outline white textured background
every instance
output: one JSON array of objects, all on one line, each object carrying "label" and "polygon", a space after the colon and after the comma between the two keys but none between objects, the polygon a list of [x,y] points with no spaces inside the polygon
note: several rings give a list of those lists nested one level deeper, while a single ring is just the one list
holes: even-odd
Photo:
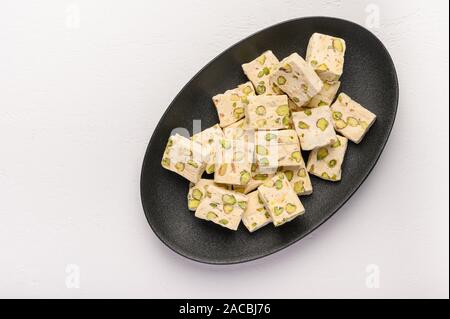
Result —
[{"label": "white textured background", "polygon": [[[449,297],[449,183],[448,0],[404,1],[314,0],[292,1],[60,1],[30,1],[2,0],[0,4],[0,297],[361,297]],[[248,264],[223,267],[206,266],[183,259],[168,249],[154,236],[146,222],[140,203],[139,182],[141,164],[147,143],[158,120],[177,92],[203,65],[237,41],[265,27],[290,18],[314,15],[327,15],[345,18],[364,25],[368,15],[365,10],[370,2],[380,9],[380,27],[373,30],[387,46],[396,64],[401,87],[401,99],[396,123],[392,135],[379,163],[365,184],[335,217],[303,241],[273,256]],[[80,269],[80,288],[66,288],[66,266],[75,263]],[[371,289],[366,286],[366,266],[376,263],[380,272],[380,288]]]}]

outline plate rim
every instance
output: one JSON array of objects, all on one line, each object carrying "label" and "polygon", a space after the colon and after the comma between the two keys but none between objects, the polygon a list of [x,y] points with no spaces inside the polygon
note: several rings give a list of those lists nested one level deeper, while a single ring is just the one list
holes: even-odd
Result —
[{"label": "plate rim", "polygon": [[[140,189],[141,205],[148,224],[153,232],[162,243],[172,251],[181,256],[190,260],[203,264],[218,266],[222,266],[240,264],[250,262],[270,256],[293,245],[306,237],[319,228],[336,214],[353,196],[364,183],[371,173],[377,164],[390,138],[396,120],[398,109],[400,94],[400,89],[397,71],[391,55],[382,41],[371,31],[365,27],[355,22],[340,18],[327,16],[308,16],[304,17],[294,18],[279,22],[259,30],[242,39],[225,49],[206,64],[197,72],[190,79],[180,90],[167,107],[154,129],[151,137],[147,145],[141,168],[140,181],[139,185]],[[334,21],[343,22],[365,30],[377,41],[389,60],[389,64],[393,72],[395,88],[395,97],[393,115],[393,120],[388,132],[387,137],[383,144],[381,145],[381,149],[372,166],[364,176],[360,183],[356,184],[336,209],[335,209],[325,218],[298,238],[273,250],[255,257],[243,258],[233,261],[213,261],[194,257],[180,251],[171,246],[155,228],[148,216],[149,213],[145,206],[143,198],[143,183],[144,168],[149,155],[151,146],[155,138],[154,132],[159,128],[163,120],[177,98],[190,84],[197,76],[223,55],[231,49],[245,41],[269,29],[291,22],[305,20],[314,20],[317,19],[326,19]]]}]

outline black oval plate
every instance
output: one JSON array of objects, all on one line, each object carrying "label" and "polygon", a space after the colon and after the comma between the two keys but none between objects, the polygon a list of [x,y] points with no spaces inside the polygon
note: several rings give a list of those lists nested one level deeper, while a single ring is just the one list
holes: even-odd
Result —
[{"label": "black oval plate", "polygon": [[[266,256],[287,247],[304,237],[328,219],[351,197],[367,177],[375,165],[387,141],[395,119],[399,93],[396,71],[391,58],[384,46],[371,32],[356,24],[341,19],[322,17],[310,17],[287,21],[265,29],[241,41],[225,51],[207,65],[183,88],[170,105],[157,126],[149,143],[142,168],[141,183],[142,204],[149,224],[158,237],[170,248],[181,255],[196,261],[213,264],[228,264],[244,262]],[[246,81],[240,65],[251,60],[269,48],[280,59],[296,51],[304,57],[309,39],[315,31],[343,38],[347,41],[346,61],[341,90],[357,100],[377,115],[377,121],[359,146],[350,142],[343,168],[343,181],[334,184],[312,177],[314,192],[311,196],[301,198],[306,210],[305,215],[279,228],[267,226],[251,235],[241,223],[237,232],[226,230],[212,223],[195,218],[193,212],[188,211],[186,198],[189,182],[177,175],[162,168],[160,163],[167,139],[174,128],[187,128],[192,132],[193,119],[202,119],[202,130],[219,122],[211,97]]]}]

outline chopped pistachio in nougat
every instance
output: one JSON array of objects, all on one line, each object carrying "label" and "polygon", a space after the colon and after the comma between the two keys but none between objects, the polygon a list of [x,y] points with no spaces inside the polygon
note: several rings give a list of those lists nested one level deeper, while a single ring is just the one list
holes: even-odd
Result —
[{"label": "chopped pistachio in nougat", "polygon": [[256,163],[254,163],[253,165],[252,163],[251,174],[251,178],[247,185],[243,186],[233,186],[233,189],[238,192],[245,194],[247,194],[255,190],[267,180],[273,177],[275,173],[262,173]]},{"label": "chopped pistachio in nougat", "polygon": [[280,167],[279,171],[284,173],[291,184],[294,190],[299,196],[303,196],[312,194],[313,190],[312,184],[308,173],[306,168],[306,164],[303,162],[302,166],[292,167]]},{"label": "chopped pistachio in nougat", "polygon": [[255,94],[253,86],[250,81],[246,83],[240,85],[235,89],[229,90],[222,94],[219,94],[213,97],[213,101],[217,110],[220,122],[220,127],[225,127],[230,125],[244,118],[245,112],[245,107],[248,103],[248,97]]},{"label": "chopped pistachio in nougat", "polygon": [[305,105],[323,89],[323,83],[311,67],[301,56],[296,53],[294,53],[282,60],[270,78],[271,83],[279,87],[282,91],[286,93],[295,104],[300,107]]},{"label": "chopped pistachio in nougat", "polygon": [[205,130],[192,136],[192,140],[201,144],[206,151],[208,152],[209,156],[209,160],[207,164],[206,171],[207,174],[213,174],[215,169],[215,165],[216,149],[218,144],[216,142],[224,137],[223,131],[220,126],[217,124]]},{"label": "chopped pistachio in nougat", "polygon": [[195,211],[203,198],[206,196],[209,186],[214,185],[222,188],[227,189],[227,186],[214,183],[214,180],[206,179],[200,179],[197,184],[190,183],[189,191],[187,196],[188,202],[188,209],[192,211]]},{"label": "chopped pistachio in nougat", "polygon": [[272,222],[272,219],[267,211],[264,206],[264,202],[260,199],[258,191],[255,191],[247,195],[248,199],[247,208],[242,217],[242,221],[249,231],[253,232],[263,227]]},{"label": "chopped pistachio in nougat", "polygon": [[302,150],[306,151],[332,144],[336,141],[336,134],[333,125],[331,112],[329,106],[322,106],[316,108],[306,109],[301,112],[296,112],[292,115],[296,131],[299,137]]},{"label": "chopped pistachio in nougat", "polygon": [[281,130],[279,131],[257,131],[255,134],[255,154],[257,162],[261,172],[266,173],[275,172],[278,167],[285,166],[300,166],[303,162],[298,137],[295,130]]},{"label": "chopped pistachio in nougat", "polygon": [[207,193],[198,206],[195,215],[196,217],[213,222],[223,227],[233,230],[237,230],[243,214],[246,211],[248,199],[245,195],[218,187],[212,184],[208,189]]},{"label": "chopped pistachio in nougat", "polygon": [[206,162],[209,161],[208,155],[202,148],[201,144],[194,142],[189,139],[177,134],[170,137],[166,146],[161,163],[164,168],[179,174],[193,183],[197,183],[200,179],[206,168]]},{"label": "chopped pistachio in nougat", "polygon": [[340,86],[341,83],[342,82],[338,81],[333,83],[324,82],[324,84],[322,90],[315,96],[312,99],[307,106],[307,107],[312,108],[322,106],[331,106],[335,98]]},{"label": "chopped pistachio in nougat", "polygon": [[214,177],[214,181],[219,184],[238,185],[244,186],[248,184],[251,179],[251,170],[254,154],[254,144],[245,142],[243,141],[227,139],[221,139],[219,149],[216,159],[216,167]]},{"label": "chopped pistachio in nougat", "polygon": [[242,69],[246,75],[253,84],[256,89],[256,93],[259,95],[276,95],[283,94],[276,86],[274,87],[270,85],[269,80],[271,74],[274,68],[279,62],[276,56],[270,50],[265,52],[260,56],[254,60],[248,63],[242,65]]},{"label": "chopped pistachio in nougat", "polygon": [[337,141],[332,145],[315,149],[310,153],[307,166],[309,173],[328,181],[340,181],[342,173],[342,164],[344,160],[345,155],[348,143],[348,139],[344,137],[337,135]]},{"label": "chopped pistachio in nougat", "polygon": [[294,219],[298,216],[304,214],[305,210],[297,195],[293,189],[285,174],[281,173],[277,173],[273,178],[262,185],[258,189],[258,191],[265,207],[271,216],[272,219],[275,226],[279,226]]},{"label": "chopped pistachio in nougat", "polygon": [[291,122],[287,96],[286,95],[270,96],[261,95],[263,96],[249,96],[249,103],[245,109],[246,125],[246,129],[265,130],[269,130],[271,129],[276,130],[289,128]]},{"label": "chopped pistachio in nougat", "polygon": [[360,143],[363,138],[375,121],[377,116],[371,112],[345,94],[341,93],[335,103],[331,107],[333,121],[335,129],[340,133],[352,141],[357,144]]},{"label": "chopped pistachio in nougat", "polygon": [[314,33],[310,39],[307,50],[306,59],[309,65],[311,65],[319,76],[324,81],[333,82],[338,81],[343,73],[345,50],[346,52],[346,44],[343,39],[317,33]]}]

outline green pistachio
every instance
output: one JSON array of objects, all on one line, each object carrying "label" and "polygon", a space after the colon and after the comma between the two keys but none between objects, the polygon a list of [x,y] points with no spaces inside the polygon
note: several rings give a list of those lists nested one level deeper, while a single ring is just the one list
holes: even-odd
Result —
[{"label": "green pistachio", "polygon": [[169,167],[170,165],[170,159],[168,158],[163,158],[162,163],[163,166],[165,167]]},{"label": "green pistachio", "polygon": [[272,140],[277,139],[277,135],[272,133],[267,133],[265,136],[265,140],[269,142]]},{"label": "green pistachio", "polygon": [[207,217],[208,220],[212,220],[217,218],[219,216],[213,212],[208,212],[206,217]]},{"label": "green pistachio", "polygon": [[233,195],[226,194],[222,196],[222,201],[224,204],[228,204],[233,205],[237,203],[236,199],[234,195]]},{"label": "green pistachio", "polygon": [[190,199],[188,202],[188,208],[191,210],[196,210],[199,205],[200,201],[195,199]]},{"label": "green pistachio", "polygon": [[239,207],[245,211],[247,207],[247,202],[243,201],[239,201],[238,204]]},{"label": "green pistachio", "polygon": [[277,180],[274,184],[276,189],[279,190],[281,190],[283,188],[283,184],[281,180]]},{"label": "green pistachio", "polygon": [[291,170],[288,170],[284,171],[284,173],[286,177],[288,180],[289,181],[291,181],[293,177],[293,171]]},{"label": "green pistachio", "polygon": [[337,161],[336,160],[332,160],[328,162],[328,166],[331,168],[335,167],[337,163]]},{"label": "green pistachio", "polygon": [[283,207],[274,207],[274,214],[277,216],[281,215],[283,213],[284,209]]},{"label": "green pistachio", "polygon": [[256,59],[257,61],[260,65],[264,65],[264,64],[266,60],[266,56],[264,55],[262,55]]},{"label": "green pistachio", "polygon": [[301,120],[298,124],[298,127],[301,129],[309,129],[309,125],[306,123],[302,121]]},{"label": "green pistachio", "polygon": [[306,170],[303,168],[301,168],[298,172],[297,176],[298,174],[298,176],[303,178],[306,177]]},{"label": "green pistachio", "polygon": [[330,146],[333,148],[337,148],[341,146],[341,143],[339,139],[338,139]]},{"label": "green pistachio", "polygon": [[257,115],[262,116],[264,116],[266,113],[266,108],[263,106],[261,105],[257,107],[255,111]]},{"label": "green pistachio", "polygon": [[192,197],[197,200],[201,200],[203,196],[203,194],[199,189],[195,188],[194,188],[192,192]]},{"label": "green pistachio", "polygon": [[241,185],[246,185],[250,181],[251,177],[250,173],[246,171],[242,171],[240,177],[240,181]]},{"label": "green pistachio", "polygon": [[256,153],[259,155],[263,156],[267,156],[269,153],[268,149],[265,147],[261,145],[256,145]]},{"label": "green pistachio", "polygon": [[198,164],[194,161],[193,160],[189,160],[188,159],[187,164],[195,168],[198,168]]},{"label": "green pistachio", "polygon": [[347,117],[347,124],[351,126],[351,127],[355,127],[358,126],[359,122],[356,118],[352,117]]},{"label": "green pistachio", "polygon": [[320,148],[317,152],[317,159],[318,161],[322,160],[328,156],[329,154],[328,149],[324,147]]},{"label": "green pistachio", "polygon": [[289,203],[287,204],[285,210],[286,208],[287,213],[291,214],[295,213],[297,208],[296,205]]},{"label": "green pistachio", "polygon": [[296,151],[291,154],[291,158],[297,162],[298,163],[300,163],[301,159],[301,155],[300,151]]},{"label": "green pistachio", "polygon": [[175,164],[175,169],[176,167],[177,171],[181,172],[184,171],[185,167],[185,164],[181,162],[179,162]]},{"label": "green pistachio", "polygon": [[288,116],[290,114],[290,110],[288,105],[281,105],[277,107],[276,111],[277,115],[282,116]]},{"label": "green pistachio", "polygon": [[278,85],[282,85],[286,84],[287,81],[285,77],[283,76],[279,76],[277,79],[277,83]]},{"label": "green pistachio", "polygon": [[317,121],[316,125],[321,131],[325,131],[329,125],[329,123],[325,118],[321,118]]},{"label": "green pistachio", "polygon": [[264,94],[266,92],[266,88],[264,84],[259,84],[256,88],[256,92],[261,95],[262,94]]},{"label": "green pistachio", "polygon": [[341,119],[339,119],[335,121],[335,125],[337,129],[343,129],[347,127],[347,123],[343,120]]},{"label": "green pistachio", "polygon": [[300,194],[304,192],[305,191],[304,186],[304,182],[302,181],[298,181],[294,183],[294,192],[295,190],[296,194]]}]

